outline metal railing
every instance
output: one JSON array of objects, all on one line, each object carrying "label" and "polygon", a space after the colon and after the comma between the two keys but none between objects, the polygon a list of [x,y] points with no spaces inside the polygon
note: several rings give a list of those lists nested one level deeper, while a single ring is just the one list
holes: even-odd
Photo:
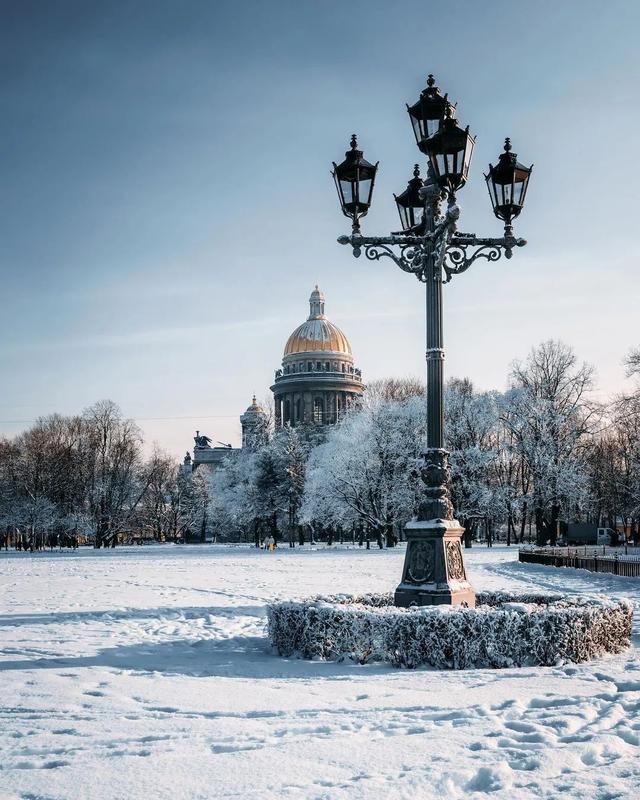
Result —
[{"label": "metal railing", "polygon": [[640,577],[640,555],[628,554],[609,548],[609,553],[604,546],[596,547],[586,547],[545,548],[523,547],[519,549],[519,561],[525,563],[534,563],[559,567],[569,567],[591,571],[629,577]]}]

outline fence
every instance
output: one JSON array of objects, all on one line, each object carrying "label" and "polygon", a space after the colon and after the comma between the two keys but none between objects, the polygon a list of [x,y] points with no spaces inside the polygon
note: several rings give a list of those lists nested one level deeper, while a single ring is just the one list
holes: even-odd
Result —
[{"label": "fence", "polygon": [[605,548],[591,548],[585,547],[577,548],[535,548],[524,547],[519,550],[519,561],[525,563],[534,563],[559,567],[571,567],[596,572],[606,573],[629,577],[640,577],[640,555],[627,555],[619,552],[607,553]]}]

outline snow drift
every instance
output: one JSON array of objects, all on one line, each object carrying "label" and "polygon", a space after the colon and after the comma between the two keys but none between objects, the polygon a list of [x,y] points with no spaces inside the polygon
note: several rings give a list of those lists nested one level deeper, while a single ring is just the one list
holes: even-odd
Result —
[{"label": "snow drift", "polygon": [[523,666],[549,666],[572,662],[582,662],[610,653],[618,653],[630,645],[632,606],[630,602],[594,596],[568,597],[558,594],[532,594],[497,592],[477,593],[476,609],[442,606],[404,609],[394,606],[392,594],[318,596],[307,600],[275,602],[268,605],[268,633],[272,644],[282,656],[298,655],[307,659],[339,660],[349,658],[363,664],[372,661],[383,661],[409,668],[427,665],[440,669],[499,668]]}]

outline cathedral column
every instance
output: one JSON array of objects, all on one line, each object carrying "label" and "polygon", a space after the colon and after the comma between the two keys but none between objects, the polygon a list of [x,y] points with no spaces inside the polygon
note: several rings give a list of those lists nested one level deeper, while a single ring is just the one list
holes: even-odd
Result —
[{"label": "cathedral column", "polygon": [[275,427],[279,429],[282,425],[281,418],[281,401],[279,397],[275,395],[274,399],[275,413]]},{"label": "cathedral column", "polygon": [[305,392],[303,396],[304,418],[305,423],[310,423],[313,419],[313,397],[311,392]]}]

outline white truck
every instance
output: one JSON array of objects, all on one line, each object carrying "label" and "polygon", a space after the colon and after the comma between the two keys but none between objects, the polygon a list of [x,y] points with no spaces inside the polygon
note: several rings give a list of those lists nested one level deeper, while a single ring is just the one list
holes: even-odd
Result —
[{"label": "white truck", "polygon": [[569,523],[563,538],[565,544],[570,546],[577,545],[602,545],[611,546],[615,538],[615,533],[612,529],[604,527],[598,527],[597,525],[588,523]]}]

